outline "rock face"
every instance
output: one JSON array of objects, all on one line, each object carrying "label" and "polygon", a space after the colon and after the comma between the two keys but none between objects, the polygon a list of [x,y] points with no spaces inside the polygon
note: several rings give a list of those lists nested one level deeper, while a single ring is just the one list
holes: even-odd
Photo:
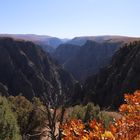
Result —
[{"label": "rock face", "polygon": [[0,95],[4,96],[8,96],[9,95],[8,92],[8,88],[4,85],[1,83],[0,84]]},{"label": "rock face", "polygon": [[101,106],[103,107],[107,107],[109,106],[116,109],[123,101],[124,93],[131,93],[135,91],[136,90],[140,89],[140,42],[133,42],[135,43],[130,43],[130,44],[121,48],[117,51],[113,57],[111,62],[110,65],[101,70],[100,71],[97,75],[90,77],[85,83],[83,94],[84,94],[83,100],[86,102],[88,101],[92,101],[97,103]]},{"label": "rock face", "polygon": [[66,96],[66,98],[70,98],[73,92],[75,80],[72,78],[70,74],[65,71],[57,64],[50,58],[51,57],[36,45],[31,42],[27,41],[17,41],[10,38],[0,38],[0,82],[6,86],[7,86],[9,94],[12,95],[16,95],[21,94],[30,99],[34,96],[42,97],[46,96],[49,101],[54,102],[60,95],[62,98],[62,95]]},{"label": "rock face", "polygon": [[52,55],[52,57],[54,57],[59,63],[63,65],[64,68],[65,66],[70,59],[72,59],[76,54],[77,56],[77,52],[80,50],[80,46],[69,44],[61,44],[55,51]]},{"label": "rock face", "polygon": [[115,42],[117,43],[111,42],[109,42],[99,43],[91,41],[87,41],[85,45],[81,46],[72,45],[68,44],[60,45],[56,50],[54,54],[55,58],[59,61],[59,63],[63,65],[64,69],[65,69],[71,73],[77,80],[83,81],[89,76],[98,72],[101,67],[103,67],[108,64],[112,56],[115,52],[122,44],[121,42]]}]

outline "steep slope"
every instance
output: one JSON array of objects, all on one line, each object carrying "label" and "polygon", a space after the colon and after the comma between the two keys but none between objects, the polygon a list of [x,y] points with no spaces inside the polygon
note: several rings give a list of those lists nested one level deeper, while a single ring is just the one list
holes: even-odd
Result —
[{"label": "steep slope", "polygon": [[72,73],[75,78],[79,80],[84,81],[87,77],[92,75],[93,73],[97,73],[100,68],[106,66],[104,65],[108,64],[112,56],[116,50],[120,47],[121,43],[99,43],[91,41],[87,41],[85,45],[81,47],[79,51],[77,53],[72,59],[68,60],[66,64],[64,66],[65,69]]},{"label": "steep slope", "polygon": [[80,49],[80,46],[69,44],[61,44],[54,52],[52,55],[58,62],[64,66],[73,56],[75,56]]},{"label": "steep slope", "polygon": [[77,80],[84,81],[86,78],[94,73],[98,72],[99,69],[109,63],[111,57],[117,49],[121,46],[121,42],[111,43],[106,42],[102,43],[99,43],[91,41],[87,41],[85,45],[81,46],[79,46],[67,44],[60,45],[55,51],[54,56],[59,63],[63,65],[64,69],[65,69],[71,73]]},{"label": "steep slope", "polygon": [[[41,97],[46,96],[48,100],[52,103],[53,102],[58,98],[63,95],[70,98],[73,93],[74,85],[75,82],[73,78],[50,58],[50,56],[43,51],[40,47],[28,41],[17,41],[10,38],[0,38],[0,82],[6,86],[8,87],[8,93],[12,95],[16,95],[21,94],[30,99],[34,96],[36,96]],[[62,99],[59,99],[59,103],[60,101]]]},{"label": "steep slope", "polygon": [[84,101],[93,101],[97,103],[101,106],[104,107],[108,107],[109,106],[116,109],[123,101],[124,92],[125,93],[131,93],[138,89],[140,89],[140,42],[133,42],[135,43],[130,43],[130,44],[121,48],[117,51],[113,57],[111,62],[110,65],[101,70],[100,71],[97,75],[90,77],[85,84],[83,92],[85,96],[83,98]]}]

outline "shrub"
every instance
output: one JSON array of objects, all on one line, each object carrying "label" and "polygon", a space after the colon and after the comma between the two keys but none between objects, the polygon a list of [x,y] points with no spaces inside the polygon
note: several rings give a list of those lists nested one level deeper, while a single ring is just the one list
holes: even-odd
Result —
[{"label": "shrub", "polygon": [[32,113],[33,108],[32,103],[25,98],[26,97],[21,96],[17,96],[13,97],[15,96],[11,96],[8,98],[11,103],[12,107],[12,111],[15,112],[15,116],[16,116],[18,123],[20,127],[20,131],[22,135],[23,134],[26,133],[26,132],[28,128],[29,122],[29,118],[31,111]]},{"label": "shrub", "polygon": [[22,135],[26,135],[28,133],[32,133],[34,130],[35,129],[40,126],[43,125],[44,121],[48,120],[47,119],[46,114],[44,110],[45,110],[45,106],[43,104],[40,100],[39,98],[34,97],[31,102],[28,100],[23,96],[9,96],[8,98],[12,106],[12,110],[14,113],[14,114],[17,119],[18,123],[20,127],[20,131]]},{"label": "shrub", "polygon": [[104,123],[105,127],[108,127],[111,120],[112,122],[113,118],[107,114],[106,115],[105,111],[101,111],[99,106],[97,104],[96,106],[92,103],[88,103],[88,104],[84,106],[82,105],[78,105],[74,106],[71,113],[69,114],[69,118],[72,119],[79,119],[86,123],[90,121],[91,120],[95,119],[99,121],[102,120]]},{"label": "shrub", "polygon": [[77,105],[73,107],[72,111],[69,115],[69,118],[72,119],[80,119],[84,121],[85,115],[85,107],[81,105]]}]

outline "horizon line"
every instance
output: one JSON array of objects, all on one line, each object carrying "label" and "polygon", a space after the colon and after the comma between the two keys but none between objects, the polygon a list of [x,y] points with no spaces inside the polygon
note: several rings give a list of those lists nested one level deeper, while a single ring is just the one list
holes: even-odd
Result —
[{"label": "horizon line", "polygon": [[104,34],[90,35],[78,35],[70,37],[62,37],[53,35],[45,34],[31,33],[0,33],[0,35],[28,35],[37,36],[52,37],[63,39],[72,39],[78,37],[103,37],[108,36],[112,37],[110,36],[115,37],[121,37],[136,38],[140,38],[140,36],[135,35],[137,36],[126,35],[124,34],[125,35],[119,34]]}]

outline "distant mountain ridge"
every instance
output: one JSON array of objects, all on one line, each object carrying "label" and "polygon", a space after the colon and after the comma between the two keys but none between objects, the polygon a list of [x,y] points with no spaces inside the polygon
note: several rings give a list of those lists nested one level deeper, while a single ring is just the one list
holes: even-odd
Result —
[{"label": "distant mountain ridge", "polygon": [[48,35],[43,35],[27,34],[0,34],[0,37],[9,37],[20,40],[31,41],[42,46],[43,49],[48,52],[53,52],[54,48],[55,49],[61,44],[65,43],[67,40],[65,39],[61,39],[56,37],[46,36]]},{"label": "distant mountain ridge", "polygon": [[116,42],[127,43],[132,42],[136,40],[140,40],[140,38],[136,37],[121,36],[109,35],[102,35],[104,36],[100,35],[102,36],[86,36],[76,37],[72,39],[67,42],[68,44],[79,45],[80,45],[80,46],[85,44],[87,40],[95,41],[100,43],[105,42]]},{"label": "distant mountain ridge", "polygon": [[110,42],[112,41],[113,42],[122,42],[127,43],[132,42],[136,40],[139,40],[140,38],[138,37],[119,36],[115,35],[109,35],[93,36],[83,36],[75,37],[71,39],[67,38],[61,39],[63,38],[54,37],[47,35],[28,34],[0,34],[0,37],[11,37],[15,39],[18,39],[27,41],[31,41],[37,43],[45,43],[45,45],[47,45],[52,46],[55,50],[59,45],[67,43],[66,44],[80,45],[78,46],[80,46],[85,44],[87,40],[95,41],[100,43],[103,42],[108,42],[106,41]]}]

